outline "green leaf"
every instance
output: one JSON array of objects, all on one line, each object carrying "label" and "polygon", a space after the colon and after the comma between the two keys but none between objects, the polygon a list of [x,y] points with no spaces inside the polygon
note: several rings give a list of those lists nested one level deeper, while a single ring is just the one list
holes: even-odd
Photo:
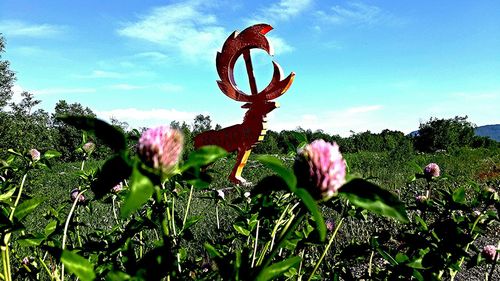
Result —
[{"label": "green leaf", "polygon": [[389,253],[388,253],[380,248],[377,248],[377,252],[386,260],[394,266],[399,264],[398,263]]},{"label": "green leaf", "polygon": [[187,229],[198,222],[202,219],[203,219],[203,216],[192,216],[194,217],[189,217],[186,221],[185,226],[184,224],[183,230]]},{"label": "green leaf", "polygon": [[343,195],[354,205],[384,216],[393,218],[401,222],[406,223],[409,221],[404,204],[392,193],[383,189],[376,185],[362,179],[353,179],[344,185],[339,189],[339,193]]},{"label": "green leaf", "polygon": [[145,204],[151,197],[154,191],[153,184],[149,178],[141,173],[137,167],[134,167],[131,177],[129,186],[130,190],[128,194],[120,211],[121,218],[126,218]]},{"label": "green leaf", "polygon": [[241,225],[233,224],[233,228],[239,233],[245,236],[249,236],[250,235],[250,231],[246,229],[242,226]]},{"label": "green leaf", "polygon": [[115,186],[124,180],[129,178],[132,172],[132,167],[127,161],[126,155],[120,154],[121,155],[116,155],[108,159],[102,166],[97,174],[97,179],[92,182],[91,188],[95,195],[96,199],[100,199],[109,192]]},{"label": "green leaf", "polygon": [[60,157],[61,155],[61,153],[55,150],[49,150],[44,153],[44,157],[45,159],[49,159],[57,157]]},{"label": "green leaf", "polygon": [[262,163],[267,167],[274,171],[277,174],[284,179],[288,186],[292,192],[296,189],[297,181],[297,180],[293,172],[289,169],[285,167],[281,161],[277,158],[273,156],[267,155],[262,155],[257,157],[257,160]]},{"label": "green leaf", "polygon": [[414,217],[417,222],[422,226],[423,230],[428,231],[428,226],[427,224],[420,216],[416,215]]},{"label": "green leaf", "polygon": [[313,198],[308,191],[302,188],[297,188],[294,192],[302,201],[309,211],[313,217],[315,222],[316,222],[316,228],[319,234],[320,239],[321,241],[325,241],[326,235],[326,226],[324,220],[316,202]]},{"label": "green leaf", "polygon": [[12,149],[8,149],[7,151],[9,151],[7,152],[13,155],[22,157],[24,156],[20,153]]},{"label": "green leaf", "polygon": [[403,263],[409,260],[409,257],[406,255],[402,253],[397,253],[395,259],[398,263]]},{"label": "green leaf", "polygon": [[454,202],[461,204],[465,203],[465,188],[463,187],[461,187],[457,189],[453,192],[452,198]]},{"label": "green leaf", "polygon": [[15,192],[16,188],[13,188],[9,190],[6,193],[0,194],[0,202],[4,202],[10,199]]},{"label": "green leaf", "polygon": [[204,247],[207,251],[211,257],[215,257],[222,258],[222,255],[210,244],[206,242],[204,243]]},{"label": "green leaf", "polygon": [[37,236],[30,235],[30,237],[22,238],[18,239],[17,242],[22,247],[26,247],[39,246],[46,238],[46,237],[40,234],[36,235]]},{"label": "green leaf", "polygon": [[113,126],[99,119],[93,117],[79,116],[58,116],[57,119],[75,127],[93,134],[100,139],[107,145],[116,152],[126,149],[126,142],[124,134],[119,130]]},{"label": "green leaf", "polygon": [[263,281],[272,280],[278,277],[286,272],[292,267],[296,265],[301,261],[301,257],[295,256],[297,257],[292,257],[280,262],[274,264],[270,266],[263,269],[259,274],[256,279],[258,281]]},{"label": "green leaf", "polygon": [[61,257],[61,261],[70,272],[74,273],[77,277],[83,281],[93,281],[96,277],[92,264],[86,259],[74,252],[66,250],[63,250]]},{"label": "green leaf", "polygon": [[47,237],[55,231],[57,226],[57,221],[55,220],[51,220],[47,225],[44,230],[45,236]]},{"label": "green leaf", "polygon": [[18,220],[22,220],[25,217],[30,213],[33,212],[36,207],[37,207],[46,199],[42,198],[34,198],[25,201],[19,205],[17,207],[14,213],[14,215]]},{"label": "green leaf", "polygon": [[211,145],[209,146],[204,146],[192,152],[188,157],[188,159],[180,169],[181,171],[185,171],[191,167],[197,167],[197,168],[209,165],[218,159],[226,156],[227,152],[223,148],[216,146]]}]

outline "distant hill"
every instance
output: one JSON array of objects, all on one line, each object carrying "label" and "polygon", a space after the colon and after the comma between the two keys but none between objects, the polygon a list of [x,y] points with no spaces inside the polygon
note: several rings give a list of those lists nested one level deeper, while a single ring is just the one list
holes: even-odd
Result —
[{"label": "distant hill", "polygon": [[477,127],[475,130],[475,134],[479,136],[485,136],[497,141],[500,141],[500,124],[497,124],[493,125],[488,125]]},{"label": "distant hill", "polygon": [[[484,136],[500,142],[500,124],[496,124],[494,125],[488,125],[480,126],[475,129],[475,134],[479,136]],[[408,135],[413,137],[418,136],[418,130],[417,130],[408,134]]]}]

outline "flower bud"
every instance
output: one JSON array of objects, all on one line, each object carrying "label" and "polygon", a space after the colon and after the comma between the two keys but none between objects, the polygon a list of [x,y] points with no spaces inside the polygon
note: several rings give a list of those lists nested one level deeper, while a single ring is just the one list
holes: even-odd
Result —
[{"label": "flower bud", "polygon": [[419,203],[423,203],[428,199],[427,196],[423,195],[419,195],[415,197],[415,200]]},{"label": "flower bud", "polygon": [[182,152],[184,138],[180,131],[164,126],[150,129],[144,132],[139,140],[138,147],[138,153],[141,159],[148,165],[156,169],[158,169],[166,173],[171,172],[177,163]]},{"label": "flower bud", "polygon": [[[73,189],[70,193],[70,197],[72,201],[75,201],[78,195],[81,191],[80,189],[77,188]],[[80,202],[80,203],[85,201],[85,198],[82,193],[78,198],[78,202]]]},{"label": "flower bud", "polygon": [[93,142],[88,142],[86,143],[82,146],[83,151],[87,154],[87,155],[91,153],[95,150],[96,146]]},{"label": "flower bud", "polygon": [[311,195],[318,200],[326,200],[335,195],[340,187],[345,183],[346,169],[346,164],[339,150],[339,146],[335,143],[329,143],[322,140],[315,140],[298,152],[297,158],[294,164],[294,170],[297,177],[299,187],[307,188]]},{"label": "flower bud", "polygon": [[325,223],[326,227],[329,232],[332,232],[334,229],[335,225],[335,221],[332,219],[330,218],[325,221]]},{"label": "flower bud", "polygon": [[435,177],[439,177],[440,175],[440,170],[439,166],[435,163],[429,163],[424,169],[424,176],[429,180]]},{"label": "flower bud", "polygon": [[121,181],[120,183],[116,185],[112,188],[112,192],[114,193],[118,193],[122,191],[123,189],[123,184]]},{"label": "flower bud", "polygon": [[40,153],[37,149],[31,149],[29,152],[33,161],[36,162],[34,161],[39,161],[40,159],[41,154]]},{"label": "flower bud", "polygon": [[497,247],[493,245],[487,245],[483,248],[482,255],[489,261],[499,260],[499,256],[497,253]]}]

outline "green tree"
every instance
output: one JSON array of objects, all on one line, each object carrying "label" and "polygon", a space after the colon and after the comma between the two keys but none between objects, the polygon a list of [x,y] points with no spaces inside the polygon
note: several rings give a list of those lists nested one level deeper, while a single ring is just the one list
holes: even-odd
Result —
[{"label": "green tree", "polygon": [[463,117],[457,116],[450,119],[443,119],[431,118],[428,122],[420,124],[418,134],[415,138],[415,148],[420,151],[427,152],[434,152],[438,150],[448,150],[471,145],[474,138],[474,131],[475,125],[467,121],[467,116]]},{"label": "green tree", "polygon": [[207,131],[212,129],[211,120],[210,116],[208,115],[205,116],[205,115],[200,114],[195,117],[193,125],[193,132],[192,130],[193,135],[196,135],[202,132]]},{"label": "green tree", "polygon": [[2,53],[4,53],[5,41],[1,33],[0,34],[0,110],[7,105],[11,98],[13,94],[12,90],[15,80],[15,73],[9,68],[10,64],[7,60],[2,60]]},{"label": "green tree", "polygon": [[[57,116],[70,115],[78,115],[83,116],[96,117],[96,116],[89,107],[84,107],[79,103],[68,104],[65,100],[60,100],[55,106],[55,112],[52,116],[53,126],[57,132],[56,149],[62,153],[62,159],[66,161],[75,161],[80,159],[80,155],[74,151],[82,143],[82,132],[74,127],[66,124],[56,119]],[[95,154],[96,158],[100,154],[98,150],[102,148],[98,145]]]},{"label": "green tree", "polygon": [[35,148],[41,151],[53,148],[54,144],[54,132],[50,129],[51,123],[50,117],[48,113],[41,109],[34,111],[34,107],[40,103],[40,100],[36,100],[32,94],[28,92],[24,92],[21,94],[23,98],[19,103],[10,103],[11,111],[7,112],[2,112],[2,125],[0,128],[0,149],[5,150],[11,148],[20,151],[25,151],[32,148]]}]

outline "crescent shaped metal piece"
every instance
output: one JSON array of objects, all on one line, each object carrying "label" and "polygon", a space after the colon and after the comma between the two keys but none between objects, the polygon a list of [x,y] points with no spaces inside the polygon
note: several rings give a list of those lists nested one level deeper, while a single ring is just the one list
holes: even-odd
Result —
[{"label": "crescent shaped metal piece", "polygon": [[273,61],[274,70],[272,79],[269,85],[262,91],[254,95],[248,95],[238,88],[234,79],[233,69],[238,58],[246,51],[256,48],[266,51],[269,55],[273,55],[273,50],[265,36],[273,28],[267,24],[258,24],[249,27],[239,33],[235,31],[228,37],[223,45],[221,52],[217,52],[216,61],[217,71],[221,80],[217,81],[219,87],[224,94],[234,100],[244,102],[252,102],[263,99],[268,100],[275,99],[284,93],[290,86],[293,80],[295,74],[291,73],[288,77],[282,80],[283,75],[281,67],[277,63]]}]

